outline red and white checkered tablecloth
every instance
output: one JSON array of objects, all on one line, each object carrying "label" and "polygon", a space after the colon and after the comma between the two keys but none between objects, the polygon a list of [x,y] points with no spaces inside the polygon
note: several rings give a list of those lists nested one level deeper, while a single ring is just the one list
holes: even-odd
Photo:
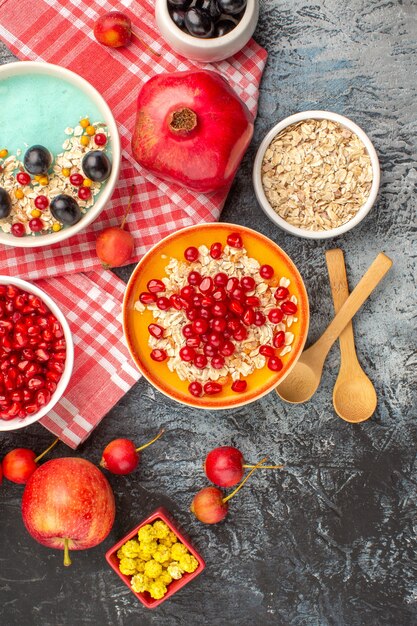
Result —
[{"label": "red and white checkered tablecloth", "polygon": [[[126,224],[135,239],[136,247],[131,263],[139,260],[152,245],[171,232],[193,224],[217,220],[227,195],[225,191],[207,195],[191,192],[174,184],[167,184],[142,169],[132,157],[130,140],[136,114],[136,99],[140,86],[156,73],[182,71],[204,67],[218,71],[227,79],[254,115],[256,115],[259,85],[266,60],[267,52],[252,39],[242,51],[230,59],[210,65],[198,64],[176,56],[159,35],[153,15],[154,3],[149,0],[127,0],[115,4],[105,0],[0,0],[0,37],[19,59],[45,61],[61,65],[83,76],[103,95],[115,115],[122,143],[122,159],[120,179],[111,200],[98,219],[84,231],[71,239],[47,248],[22,249],[0,246],[0,273],[40,281],[41,286],[53,295],[69,318],[77,345],[74,375],[65,397],[42,423],[73,447],[85,439],[101,418],[139,376],[131,367],[127,350],[123,342],[119,316],[124,283],[108,272],[102,270],[95,253],[95,241],[98,232],[111,225],[118,225],[121,221],[133,182],[136,192]],[[122,49],[112,49],[101,46],[93,37],[93,25],[98,16],[109,10],[120,10],[129,15],[136,31],[160,56],[154,55],[134,38],[131,45]],[[96,368],[101,372],[96,377],[89,375],[90,386],[83,383],[83,373]],[[115,332],[109,336],[104,332],[107,324],[115,326]],[[107,309],[96,306],[96,302],[105,303]],[[93,388],[104,390],[99,394],[92,393]]]}]

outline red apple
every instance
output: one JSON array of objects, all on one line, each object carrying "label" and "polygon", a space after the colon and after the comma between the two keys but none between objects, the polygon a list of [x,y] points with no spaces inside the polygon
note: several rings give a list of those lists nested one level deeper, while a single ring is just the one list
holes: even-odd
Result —
[{"label": "red apple", "polygon": [[98,468],[88,461],[80,458],[57,458],[49,461],[39,467],[28,480],[22,499],[22,513],[25,526],[34,539],[45,546],[65,550],[64,565],[71,565],[68,550],[83,550],[101,543],[108,535],[113,525],[115,516],[115,504],[112,490],[107,480]]}]

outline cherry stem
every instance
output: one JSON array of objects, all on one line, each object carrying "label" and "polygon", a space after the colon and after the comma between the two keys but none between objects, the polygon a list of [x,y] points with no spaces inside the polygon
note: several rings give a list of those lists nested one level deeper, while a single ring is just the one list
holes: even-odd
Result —
[{"label": "cherry stem", "polygon": [[223,499],[223,503],[224,503],[231,499],[244,485],[256,469],[260,468],[264,463],[267,459],[269,457],[265,457],[255,465],[234,491]]},{"label": "cherry stem", "polygon": [[133,195],[134,195],[135,187],[136,186],[132,185],[130,194],[126,210],[125,210],[122,222],[119,229],[123,230],[124,228],[127,217],[130,211]]},{"label": "cherry stem", "polygon": [[[284,467],[284,465],[272,465],[268,466],[263,464],[262,469],[280,469]],[[250,464],[245,464],[244,463],[243,468],[254,468],[257,466]]]},{"label": "cherry stem", "polygon": [[136,32],[132,30],[131,33],[131,35],[137,38],[145,48],[146,49],[153,53],[156,56],[160,57],[162,55],[161,54],[152,49],[149,45],[146,44],[146,43]]},{"label": "cherry stem", "polygon": [[138,452],[146,448],[152,444],[160,438],[164,432],[164,429],[162,429],[158,434],[157,436],[147,443],[137,448],[136,447],[136,452]]},{"label": "cherry stem", "polygon": [[37,457],[36,457],[34,461],[36,464],[40,460],[57,444],[59,440],[59,438],[56,438],[50,446],[43,452]]},{"label": "cherry stem", "polygon": [[72,563],[69,552],[69,540],[68,538],[64,538],[64,566],[70,566]]}]

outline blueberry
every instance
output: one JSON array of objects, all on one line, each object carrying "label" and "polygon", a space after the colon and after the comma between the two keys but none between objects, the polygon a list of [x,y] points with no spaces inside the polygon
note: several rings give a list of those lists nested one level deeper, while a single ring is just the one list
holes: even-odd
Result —
[{"label": "blueberry", "polygon": [[82,169],[87,177],[96,182],[104,182],[110,175],[112,167],[110,160],[105,153],[99,150],[95,150],[87,153],[83,158],[82,163]]},{"label": "blueberry", "polygon": [[0,218],[3,218],[8,217],[11,211],[11,199],[7,191],[4,189],[0,187]]},{"label": "blueberry", "polygon": [[82,215],[81,211],[75,199],[68,195],[64,194],[60,194],[53,199],[50,205],[50,210],[54,218],[65,225],[74,225],[81,219]]},{"label": "blueberry", "polygon": [[220,9],[216,0],[196,0],[195,5],[196,8],[201,9],[207,12],[215,20],[220,17],[222,13],[221,9]]},{"label": "blueberry", "polygon": [[209,38],[213,36],[215,29],[213,21],[209,14],[205,11],[193,7],[186,12],[185,17],[185,24],[190,34],[197,37],[204,38]]},{"label": "blueberry", "polygon": [[219,37],[225,35],[233,30],[236,26],[236,22],[231,19],[224,18],[216,23],[216,36]]},{"label": "blueberry", "polygon": [[185,28],[185,12],[181,10],[174,9],[170,9],[169,11],[171,18],[176,25],[177,26],[182,30],[186,29]]},{"label": "blueberry", "polygon": [[168,7],[184,11],[188,9],[192,3],[192,0],[168,0]]},{"label": "blueberry", "polygon": [[44,147],[40,145],[34,145],[27,150],[24,156],[24,166],[27,171],[28,172],[33,175],[43,175],[47,173],[50,166],[52,162],[52,157],[50,152]]},{"label": "blueberry", "polygon": [[247,0],[217,0],[219,6],[222,12],[229,15],[236,15],[240,13],[246,6]]}]

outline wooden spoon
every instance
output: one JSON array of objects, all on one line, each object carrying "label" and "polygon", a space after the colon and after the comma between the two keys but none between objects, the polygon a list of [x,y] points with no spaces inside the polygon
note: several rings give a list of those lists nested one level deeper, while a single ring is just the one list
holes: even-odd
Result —
[{"label": "wooden spoon", "polygon": [[[352,322],[349,322],[339,336],[339,340],[341,356],[341,364],[338,376],[333,391],[333,406],[340,418],[352,423],[362,422],[370,418],[374,412],[377,404],[377,397],[375,389],[371,381],[363,370],[357,358],[355,346]],[[326,258],[335,311],[337,314],[349,295],[348,285],[343,252],[340,248],[326,251]]]},{"label": "wooden spoon", "polygon": [[311,399],[318,387],[320,382],[325,359],[331,347],[347,324],[356,313],[391,267],[393,262],[384,254],[380,253],[373,262],[318,341],[305,351],[304,351],[292,370],[276,390],[277,394],[284,400],[291,403],[301,403]]}]

